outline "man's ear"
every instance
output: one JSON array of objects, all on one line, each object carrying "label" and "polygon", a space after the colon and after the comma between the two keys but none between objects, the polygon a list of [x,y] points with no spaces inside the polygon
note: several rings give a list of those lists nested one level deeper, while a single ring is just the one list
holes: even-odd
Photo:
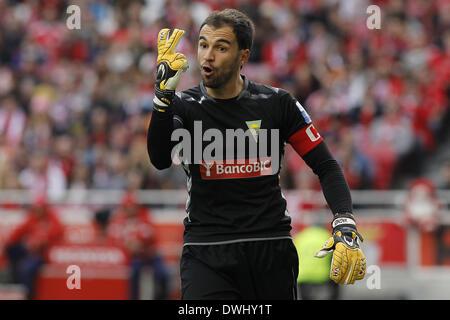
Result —
[{"label": "man's ear", "polygon": [[250,56],[250,50],[248,49],[242,49],[241,62],[240,66],[241,70],[242,68],[248,60]]}]

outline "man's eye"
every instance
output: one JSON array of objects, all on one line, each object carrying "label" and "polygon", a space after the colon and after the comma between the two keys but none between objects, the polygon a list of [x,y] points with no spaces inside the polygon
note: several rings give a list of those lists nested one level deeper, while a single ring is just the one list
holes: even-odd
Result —
[{"label": "man's eye", "polygon": [[202,43],[198,45],[202,48],[206,48],[207,46],[208,45]]},{"label": "man's eye", "polygon": [[219,47],[219,49],[218,47],[219,51],[224,52],[226,51],[226,48],[224,47]]}]

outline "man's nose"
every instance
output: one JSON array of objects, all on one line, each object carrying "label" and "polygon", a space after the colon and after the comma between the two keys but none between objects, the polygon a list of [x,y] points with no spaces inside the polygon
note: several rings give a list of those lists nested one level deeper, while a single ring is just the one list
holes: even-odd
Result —
[{"label": "man's nose", "polygon": [[207,49],[206,48],[204,56],[205,60],[209,61],[213,61],[214,59],[214,55],[213,48],[211,47]]}]

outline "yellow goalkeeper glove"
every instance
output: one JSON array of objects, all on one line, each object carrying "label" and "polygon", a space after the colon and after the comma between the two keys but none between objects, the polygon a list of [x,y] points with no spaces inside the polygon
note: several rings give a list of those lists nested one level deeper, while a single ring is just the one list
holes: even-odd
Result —
[{"label": "yellow goalkeeper glove", "polygon": [[352,215],[350,214],[336,216],[332,223],[333,234],[315,255],[315,257],[321,258],[333,252],[333,255],[330,270],[330,278],[335,282],[339,284],[353,284],[356,280],[360,280],[364,278],[366,270],[366,259],[360,247],[360,243],[363,239],[356,229],[356,224]]},{"label": "yellow goalkeeper glove", "polygon": [[160,112],[164,112],[167,110],[173,99],[175,94],[175,90],[179,83],[181,75],[181,72],[185,72],[189,67],[187,59],[184,54],[176,53],[175,49],[180,39],[184,35],[184,30],[174,29],[171,35],[169,29],[166,28],[161,30],[158,35],[158,46],[157,69],[157,75],[155,85],[154,110]]}]

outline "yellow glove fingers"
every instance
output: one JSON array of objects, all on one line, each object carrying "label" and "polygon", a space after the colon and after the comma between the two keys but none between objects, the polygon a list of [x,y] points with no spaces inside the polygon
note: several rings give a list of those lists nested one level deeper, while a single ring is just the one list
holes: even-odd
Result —
[{"label": "yellow glove fingers", "polygon": [[330,273],[330,278],[337,283],[340,283],[344,275],[346,274],[348,266],[348,261],[346,255],[344,254],[343,245],[340,243],[338,243],[334,251],[331,264]]},{"label": "yellow glove fingers", "polygon": [[352,284],[355,282],[359,267],[357,266],[359,265],[358,254],[359,249],[346,249],[346,254],[348,258],[349,264],[349,266],[347,274],[345,275],[345,279],[344,284]]},{"label": "yellow glove fingers", "polygon": [[366,264],[364,255],[360,249],[353,249],[351,250],[347,250],[351,257],[353,268],[351,272],[351,274],[349,274],[349,280],[346,282],[349,284],[353,284],[356,280],[360,280],[364,278],[365,274],[365,264]]},{"label": "yellow glove fingers", "polygon": [[174,29],[174,30],[169,39],[167,44],[168,48],[167,54],[168,53],[174,53],[174,51],[180,39],[183,35],[184,34],[184,30],[178,29]]},{"label": "yellow glove fingers", "polygon": [[362,252],[360,250],[356,250],[356,251],[354,254],[354,258],[352,262],[352,266],[353,266],[350,276],[350,278],[348,282],[349,284],[353,284],[357,279],[358,274],[360,273],[361,267],[361,263],[360,254],[358,253]]},{"label": "yellow glove fingers", "polygon": [[358,249],[349,249],[345,247],[342,243],[338,243],[334,252],[330,272],[330,278],[337,283],[341,285],[354,283],[357,275],[360,270],[359,266],[357,265],[357,261]]},{"label": "yellow glove fingers", "polygon": [[356,272],[355,272],[357,268],[356,267],[354,261],[350,262],[350,266],[349,267],[347,273],[343,279],[344,279],[343,284],[352,284],[355,282]]},{"label": "yellow glove fingers", "polygon": [[186,67],[186,65],[188,61],[185,55],[180,53],[179,53],[174,56],[173,60],[169,62],[170,67],[174,70],[178,70],[183,69],[182,71],[186,71],[188,67],[188,64]]},{"label": "yellow glove fingers", "polygon": [[158,55],[161,56],[162,56],[167,49],[167,46],[166,46],[169,33],[169,29],[168,28],[164,28],[159,31],[158,38]]},{"label": "yellow glove fingers", "polygon": [[169,34],[169,30],[168,28],[164,28],[159,31],[158,38],[158,43],[165,45]]},{"label": "yellow glove fingers", "polygon": [[175,53],[174,51],[180,39],[184,35],[184,30],[178,29],[174,29],[172,33],[170,33],[170,29],[166,28],[159,31],[158,38],[158,53],[157,64],[164,62],[166,62],[172,70],[176,70],[183,69],[183,71],[186,71],[188,67],[187,62],[188,62],[186,56],[180,53]]},{"label": "yellow glove fingers", "polygon": [[[355,283],[356,280],[360,280],[364,278],[365,274],[365,257],[360,249],[351,249],[345,248],[342,244],[343,249],[342,253],[340,250],[336,249],[335,253],[337,258],[335,264],[337,264],[342,260],[342,264],[339,266],[334,266],[335,269],[339,268],[340,274],[331,279],[342,285],[351,284]],[[342,247],[339,244],[339,249]]]},{"label": "yellow glove fingers", "polygon": [[184,33],[184,30],[174,29],[172,34],[168,28],[164,28],[159,31],[158,36],[157,77],[155,85],[155,93],[154,104],[162,108],[160,109],[154,109],[163,113],[168,106],[169,106],[175,94],[175,91],[180,81],[181,73],[187,70],[188,66],[187,58],[182,53],[175,53],[174,51],[180,39]]},{"label": "yellow glove fingers", "polygon": [[366,260],[364,255],[362,251],[359,251],[359,256],[358,258],[360,262],[359,267],[357,271],[356,278],[356,280],[360,280],[364,278],[366,271]]}]

